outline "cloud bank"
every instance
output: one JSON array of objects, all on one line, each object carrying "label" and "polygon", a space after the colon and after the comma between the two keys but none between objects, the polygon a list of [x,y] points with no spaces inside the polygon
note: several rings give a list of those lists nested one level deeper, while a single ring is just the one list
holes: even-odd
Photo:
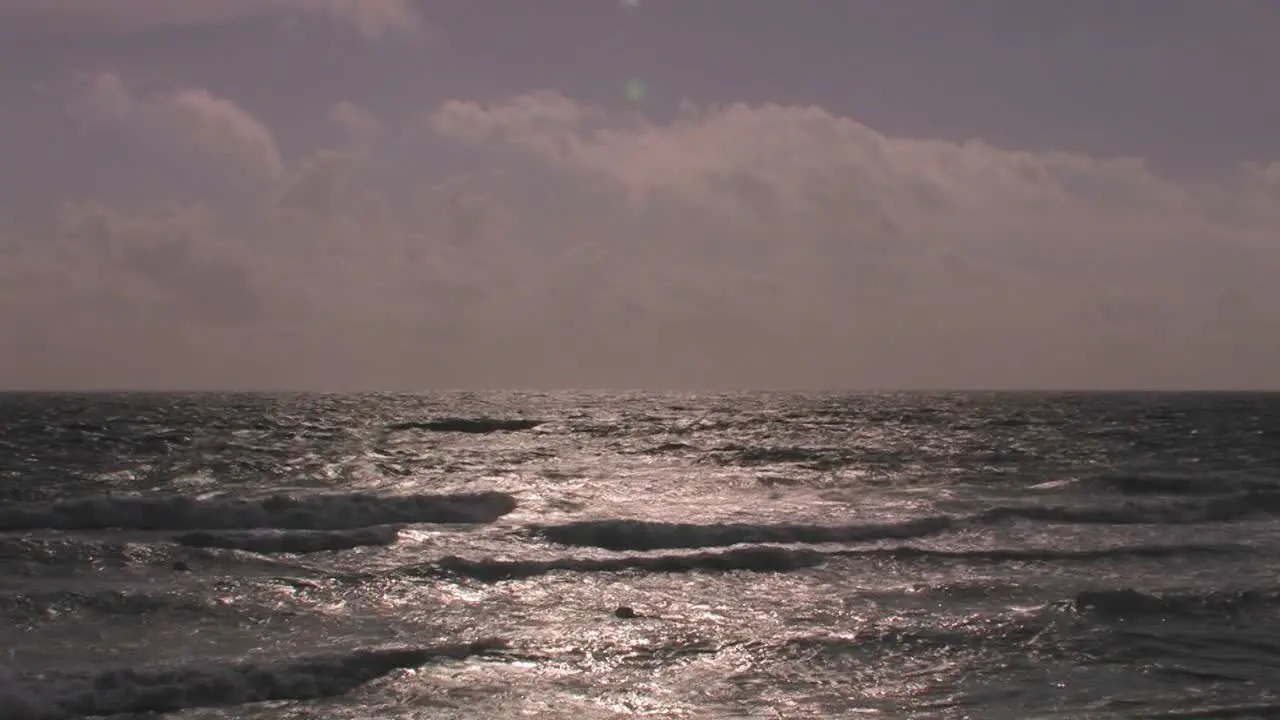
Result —
[{"label": "cloud bank", "polygon": [[[1102,158],[893,136],[817,107],[773,105],[685,106],[662,124],[542,90],[490,103],[458,99],[429,110],[409,129],[349,102],[336,102],[319,121],[334,127],[334,143],[287,159],[273,130],[240,105],[200,87],[136,93],[117,75],[101,74],[83,84],[76,112],[160,146],[188,148],[200,172],[234,173],[263,190],[250,201],[216,203],[200,196],[170,207],[114,207],[92,198],[67,198],[47,227],[0,240],[0,359],[9,386],[353,388],[526,387],[1124,388],[1128,387],[1280,387],[1280,163],[1259,160],[1207,181],[1161,176],[1136,158]],[[465,173],[446,174],[413,152],[425,143],[446,153]]]},{"label": "cloud bank", "polygon": [[423,21],[412,0],[0,0],[0,18],[7,16],[83,22],[101,26],[127,29],[220,24],[258,15],[298,13],[321,17],[351,28],[372,40],[397,35],[415,35],[422,30]]}]

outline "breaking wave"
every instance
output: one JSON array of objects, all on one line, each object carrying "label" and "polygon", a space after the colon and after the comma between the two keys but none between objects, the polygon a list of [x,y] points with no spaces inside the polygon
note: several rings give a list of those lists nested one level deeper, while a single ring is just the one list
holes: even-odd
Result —
[{"label": "breaking wave", "polygon": [[1165,558],[1196,554],[1216,555],[1247,554],[1255,552],[1252,548],[1242,545],[1206,545],[1181,544],[1177,545],[1138,545],[1079,550],[1060,550],[1048,548],[1002,548],[959,550],[946,550],[906,546],[837,551],[828,554],[836,556],[855,557],[882,557],[900,561],[918,560],[927,561],[958,560],[968,562],[1085,562],[1103,559],[1138,558]]},{"label": "breaking wave", "polygon": [[1123,619],[1156,618],[1219,616],[1231,616],[1246,612],[1264,610],[1280,606],[1280,590],[1247,590],[1188,593],[1153,594],[1132,589],[1082,591],[1074,599],[1072,604],[1076,610],[1103,618]]},{"label": "breaking wave", "polygon": [[1116,505],[1072,506],[1025,505],[996,507],[979,514],[974,519],[987,522],[1014,519],[1083,524],[1186,524],[1233,521],[1250,517],[1271,516],[1280,510],[1280,491],[1251,491],[1199,499],[1181,499],[1145,503],[1127,502]]},{"label": "breaking wave", "polygon": [[345,530],[275,530],[197,531],[178,535],[173,539],[180,544],[191,547],[206,548],[236,549],[260,553],[291,553],[300,554],[349,549],[362,546],[386,546],[396,543],[401,527],[396,524]]},{"label": "breaking wave", "polygon": [[557,558],[546,560],[467,559],[449,555],[432,564],[415,567],[407,572],[421,576],[462,577],[487,582],[530,578],[560,571],[586,573],[630,572],[667,573],[747,571],[765,573],[780,573],[821,566],[834,558],[887,559],[900,562],[935,562],[956,561],[972,563],[1031,562],[1087,562],[1100,559],[1177,557],[1189,554],[1225,554],[1254,552],[1249,547],[1233,545],[1153,545],[1104,548],[1087,550],[1017,549],[944,550],[906,546],[826,551],[763,545],[713,552],[596,558]]},{"label": "breaking wave", "polygon": [[14,561],[26,564],[37,564],[51,567],[72,566],[90,563],[98,563],[104,565],[123,565],[154,558],[159,554],[154,547],[142,544],[116,541],[103,541],[91,538],[69,536],[59,537],[0,536],[0,561]]},{"label": "breaking wave", "polygon": [[417,570],[415,574],[464,577],[484,581],[493,581],[528,578],[558,571],[587,572],[609,572],[640,571],[658,573],[753,571],[758,572],[782,572],[817,566],[823,563],[826,556],[821,552],[773,547],[750,547],[721,552],[654,556],[631,556],[612,558],[563,558],[541,561],[470,560],[452,556],[446,557],[434,564]]},{"label": "breaking wave", "polygon": [[236,529],[272,528],[338,530],[402,523],[488,523],[515,510],[516,500],[506,493],[486,492],[473,494],[388,496],[360,493],[302,496],[276,495],[260,498],[221,497],[204,499],[185,496],[130,497],[99,496],[95,498],[42,503],[14,503],[0,509],[0,531],[44,529],[79,530],[122,528],[143,530]]},{"label": "breaking wave", "polygon": [[397,669],[418,667],[433,661],[466,658],[499,650],[503,644],[491,640],[473,643],[435,647],[378,649],[299,658],[271,663],[250,662],[193,664],[167,668],[117,669],[80,676],[0,676],[0,716],[8,720],[61,720],[73,717],[172,712],[190,708],[228,706],[267,701],[311,699],[341,695]]},{"label": "breaking wave", "polygon": [[92,592],[49,591],[0,595],[0,615],[15,621],[56,618],[60,616],[87,613],[103,615],[140,616],[161,612],[201,616],[219,612],[224,607],[201,598],[177,593],[146,593],[117,590],[100,590]]},{"label": "breaking wave", "polygon": [[1251,517],[1274,516],[1280,509],[1280,492],[1259,491],[1192,500],[1184,499],[1145,503],[1127,502],[1116,505],[1050,505],[1036,504],[997,506],[968,516],[935,515],[896,522],[833,526],[798,524],[758,524],[736,523],[700,524],[620,519],[602,519],[532,527],[530,532],[557,544],[619,550],[649,550],[708,547],[766,543],[791,544],[851,543],[925,537],[964,527],[1018,520],[1073,524],[1188,524],[1232,521]]},{"label": "breaking wave", "polygon": [[1038,646],[1041,652],[1061,651],[1045,633],[1052,625],[1055,608],[1038,608],[1030,612],[1015,616],[973,617],[951,623],[944,627],[926,626],[901,626],[891,623],[846,634],[842,633],[804,635],[791,638],[771,650],[780,657],[821,663],[847,659],[894,655],[915,658],[936,653],[949,654],[974,651],[980,648]]},{"label": "breaking wave", "polygon": [[944,531],[952,527],[954,519],[944,516],[933,516],[896,523],[831,526],[791,524],[688,524],[615,519],[574,522],[560,525],[534,527],[533,532],[555,543],[571,546],[589,546],[612,550],[648,550],[726,546],[738,544],[781,543],[835,543],[923,537]]}]

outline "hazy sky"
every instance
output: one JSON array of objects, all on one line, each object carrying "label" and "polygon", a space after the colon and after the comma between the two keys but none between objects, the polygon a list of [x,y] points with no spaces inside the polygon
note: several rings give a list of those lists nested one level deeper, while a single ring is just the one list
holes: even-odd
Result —
[{"label": "hazy sky", "polygon": [[36,0],[0,1],[0,388],[428,389],[465,387],[1280,388],[1280,0]]}]

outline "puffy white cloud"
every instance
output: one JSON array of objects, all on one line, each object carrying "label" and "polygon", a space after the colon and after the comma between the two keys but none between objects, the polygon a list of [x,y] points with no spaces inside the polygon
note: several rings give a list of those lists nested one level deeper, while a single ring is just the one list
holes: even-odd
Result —
[{"label": "puffy white cloud", "polygon": [[1073,364],[1091,378],[1109,364],[1117,367],[1149,365],[1151,379],[1190,382],[1192,366],[1232,367],[1228,354],[1273,352],[1280,285],[1280,203],[1275,203],[1274,165],[1244,167],[1232,184],[1211,185],[1160,177],[1139,160],[1006,150],[981,143],[896,138],[818,108],[738,105],[706,109],[686,106],[674,121],[661,126],[633,117],[610,120],[601,111],[552,93],[535,93],[495,105],[448,102],[430,117],[431,128],[446,136],[485,146],[507,146],[536,158],[574,178],[611,185],[628,198],[639,216],[691,212],[666,233],[688,247],[681,255],[753,275],[775,293],[767,303],[751,297],[741,279],[712,285],[746,316],[773,320],[834,343],[844,358],[882,358],[880,370],[919,364],[942,385],[951,373],[935,353],[946,352],[952,364],[974,358],[959,375],[1034,384],[1052,382],[1049,368]]},{"label": "puffy white cloud", "polygon": [[[813,352],[841,359],[853,377],[915,377],[904,384],[1144,384],[1261,383],[1277,350],[1280,264],[1280,215],[1274,164],[1245,166],[1227,183],[1213,184],[1162,177],[1139,160],[1006,150],[976,140],[963,143],[890,137],[853,120],[810,107],[736,105],[704,109],[686,105],[675,120],[662,126],[634,117],[616,117],[545,91],[490,105],[461,101],[447,103],[430,117],[431,128],[448,137],[492,148],[506,146],[542,161],[571,178],[610,185],[628,198],[637,217],[680,217],[646,242],[665,236],[685,246],[666,260],[702,264],[703,292],[719,297],[720,321],[754,317],[764,338],[785,326],[799,344],[816,342]],[[831,383],[839,372],[834,366],[806,360],[809,371]],[[707,308],[705,299],[690,302],[689,308]]]},{"label": "puffy white cloud", "polygon": [[144,27],[217,24],[255,15],[289,13],[305,13],[324,17],[352,28],[371,39],[379,39],[393,34],[412,35],[421,32],[423,20],[412,0],[0,0],[0,16],[35,17],[85,21],[118,27]]},{"label": "puffy white cloud", "polygon": [[818,108],[775,106],[686,107],[667,124],[616,114],[543,91],[496,104],[450,101],[428,115],[436,138],[477,150],[482,171],[441,178],[433,164],[407,151],[376,117],[351,104],[336,104],[327,116],[355,143],[316,151],[294,164],[281,159],[269,130],[231,102],[195,90],[137,94],[116,76],[98,75],[80,96],[95,116],[126,124],[159,115],[200,148],[219,147],[270,187],[250,207],[109,208],[97,203],[66,203],[47,242],[9,240],[0,272],[0,355],[32,383],[70,377],[92,384],[351,387],[528,386],[1259,386],[1280,384],[1280,164],[1258,161],[1215,183],[1162,176],[1138,160],[1007,150],[978,141],[959,143],[894,137]]},{"label": "puffy white cloud", "polygon": [[231,101],[218,97],[203,89],[186,89],[178,92],[164,100],[164,108],[176,116],[175,123],[186,129],[193,141],[209,152],[228,156],[247,169],[271,177],[278,177],[283,170],[283,163],[271,132],[260,121]]},{"label": "puffy white cloud", "polygon": [[107,120],[120,124],[150,140],[169,141],[176,139],[206,153],[212,158],[228,161],[233,168],[267,179],[278,179],[284,171],[284,164],[272,133],[258,118],[232,101],[217,96],[204,88],[186,88],[140,97],[131,90],[120,75],[110,72],[99,72],[85,79],[74,98],[74,106],[94,118]]}]

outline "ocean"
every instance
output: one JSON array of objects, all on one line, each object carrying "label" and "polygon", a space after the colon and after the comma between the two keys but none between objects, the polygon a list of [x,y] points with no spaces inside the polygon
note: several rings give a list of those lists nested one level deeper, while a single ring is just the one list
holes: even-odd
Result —
[{"label": "ocean", "polygon": [[0,719],[55,720],[88,716],[297,720],[316,718],[951,718],[1280,717],[1280,395],[1208,393],[455,393],[417,395],[117,394],[0,394]]}]

